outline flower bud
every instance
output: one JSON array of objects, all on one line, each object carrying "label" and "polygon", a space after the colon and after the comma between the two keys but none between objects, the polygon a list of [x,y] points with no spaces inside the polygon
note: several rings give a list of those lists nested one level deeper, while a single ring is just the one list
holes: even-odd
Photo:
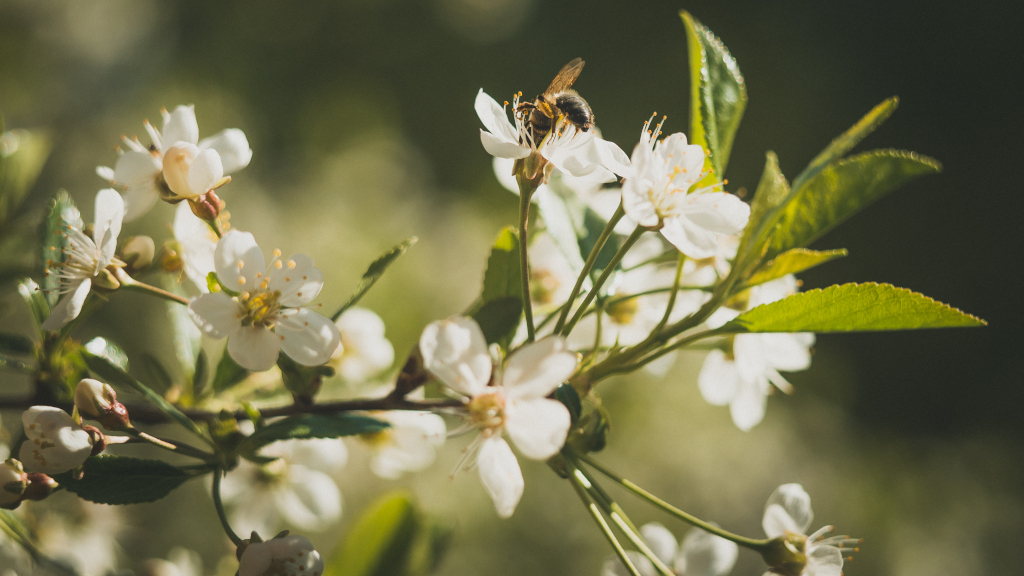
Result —
[{"label": "flower bud", "polygon": [[28,485],[24,492],[24,499],[36,501],[42,500],[51,495],[58,485],[56,481],[48,475],[40,473],[29,473],[27,476]]},{"label": "flower bud", "polygon": [[206,221],[213,221],[220,215],[226,205],[212,189],[210,191],[196,198],[188,199],[189,205],[193,213],[199,218]]},{"label": "flower bud", "polygon": [[162,270],[169,273],[174,273],[181,272],[184,268],[184,261],[182,257],[182,246],[175,240],[168,240],[162,245],[159,261],[159,265]]},{"label": "flower bud", "polygon": [[278,537],[265,542],[256,542],[255,539],[246,543],[240,557],[238,576],[319,576],[323,573],[324,563],[320,555],[306,537],[296,535]]},{"label": "flower bud", "polygon": [[88,432],[65,412],[57,408],[49,406],[33,406],[21,415],[27,440],[22,444],[19,456],[27,471],[54,475],[80,467],[90,455],[93,448],[93,439]]},{"label": "flower bud", "polygon": [[788,532],[784,535],[774,538],[761,550],[762,557],[772,572],[784,576],[800,576],[807,564],[808,559],[806,553],[807,537],[801,534]]},{"label": "flower bud", "polygon": [[127,239],[122,246],[122,254],[121,258],[128,266],[132,270],[140,270],[148,267],[152,264],[155,254],[155,243],[151,237],[143,235],[141,236],[134,236]]},{"label": "flower bud", "polygon": [[182,141],[164,151],[163,164],[163,177],[170,190],[180,198],[195,198],[206,193],[220,181],[223,175],[223,167],[218,153],[210,149],[201,150],[196,146]]},{"label": "flower bud", "polygon": [[74,395],[75,405],[81,415],[86,418],[97,421],[109,430],[123,430],[129,425],[129,418],[126,408],[116,400],[116,392],[109,385],[90,378],[84,378],[76,387]]},{"label": "flower bud", "polygon": [[28,476],[25,472],[21,463],[17,459],[10,458],[0,464],[0,508],[9,509],[13,509],[17,507],[23,498],[23,495],[28,485]]}]

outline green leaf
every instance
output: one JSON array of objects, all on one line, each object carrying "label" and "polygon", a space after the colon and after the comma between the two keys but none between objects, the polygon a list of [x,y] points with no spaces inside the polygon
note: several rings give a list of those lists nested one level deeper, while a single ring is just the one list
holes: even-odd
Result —
[{"label": "green leaf", "polygon": [[215,371],[212,386],[215,393],[221,392],[239,383],[248,376],[249,371],[237,364],[225,348]]},{"label": "green leaf", "polygon": [[[83,225],[80,212],[69,194],[63,190],[59,190],[54,198],[49,213],[43,224],[42,262],[45,270],[53,268],[57,264],[63,262],[63,251],[67,244],[67,240],[64,235],[66,228],[70,226],[81,229]],[[60,286],[60,280],[55,274],[45,273],[43,280],[43,287],[50,307],[54,306],[58,299],[58,290]]]},{"label": "green leaf", "polygon": [[129,368],[129,364],[127,355],[123,349],[115,343],[102,337],[95,337],[84,345],[85,350],[89,353],[93,355],[104,359],[120,370],[126,372]]},{"label": "green leaf", "polygon": [[502,297],[486,303],[472,314],[473,319],[478,323],[488,344],[500,342],[515,332],[522,316],[522,300],[518,297]]},{"label": "green leaf", "polygon": [[[201,332],[189,316],[188,308],[177,302],[167,301],[165,304],[172,333],[172,342],[175,355],[182,373],[187,378],[192,377],[194,368],[201,345]],[[168,275],[163,278],[162,287],[169,292],[181,295],[180,290],[176,281]]]},{"label": "green leaf", "polygon": [[55,475],[55,479],[67,490],[86,500],[101,504],[122,505],[152,502],[162,498],[193,476],[179,468],[162,461],[118,456],[92,456],[85,461],[81,479],[75,479],[72,472]]},{"label": "green leaf", "polygon": [[29,309],[37,328],[41,330],[41,325],[50,314],[50,306],[44,294],[40,288],[32,279],[26,278],[19,283],[18,292]]},{"label": "green leaf", "polygon": [[386,494],[373,503],[360,517],[350,531],[339,555],[335,556],[327,565],[324,576],[408,576],[415,573],[409,569],[409,561],[421,523],[421,517],[410,495],[403,491]]},{"label": "green leaf", "polygon": [[195,368],[193,372],[192,381],[192,396],[197,398],[201,396],[205,393],[207,386],[207,382],[209,375],[209,361],[207,355],[203,350],[199,350],[196,360]]},{"label": "green leaf", "polygon": [[835,139],[817,156],[813,159],[801,174],[797,176],[793,187],[798,188],[816,175],[829,164],[843,156],[892,115],[898,106],[899,100],[894,96],[884,101],[875,107],[855,124],[841,135]]},{"label": "green leaf", "polygon": [[49,154],[52,147],[50,138],[44,132],[21,130],[14,130],[0,134],[0,224],[7,222],[15,214],[36,181]]},{"label": "green leaf", "polygon": [[562,384],[554,391],[555,399],[565,405],[569,411],[572,422],[576,422],[579,418],[582,412],[582,404],[579,395],[571,385],[567,384]]},{"label": "green leaf", "polygon": [[869,283],[850,283],[796,294],[775,302],[759,306],[740,315],[722,329],[727,332],[845,332],[902,330],[932,328],[984,326],[985,321],[915,292],[887,284]]},{"label": "green leaf", "polygon": [[91,371],[104,381],[116,387],[133,390],[143,395],[147,400],[151,402],[160,410],[187,429],[205,441],[210,442],[199,426],[177,408],[151,389],[133,378],[123,370],[110,362],[105,358],[94,354],[88,351],[83,351],[82,356]]},{"label": "green leaf", "polygon": [[772,237],[767,256],[773,258],[789,249],[808,245],[857,212],[901,185],[920,176],[940,172],[941,166],[936,160],[911,152],[892,150],[875,150],[847,158],[829,165],[799,189],[795,189],[781,209],[776,230]]},{"label": "green leaf", "polygon": [[745,82],[735,60],[720,39],[687,12],[682,10],[681,16],[685,25],[689,57],[691,86],[691,143],[702,145],[709,152],[710,160],[718,179],[724,177],[735,135],[747,103]]},{"label": "green leaf", "polygon": [[844,249],[817,251],[801,248],[794,248],[783,253],[759,268],[746,282],[746,286],[752,286],[773,280],[789,274],[794,274],[817,266],[838,258],[847,256],[848,252]]},{"label": "green leaf", "polygon": [[389,428],[389,423],[366,416],[346,413],[329,415],[307,414],[291,416],[260,428],[244,440],[238,449],[241,454],[253,454],[266,445],[283,440],[317,438],[333,438],[378,432]]},{"label": "green leaf", "polygon": [[418,241],[418,237],[410,237],[381,255],[372,263],[364,274],[355,292],[345,304],[332,315],[331,319],[335,321],[349,308],[357,303],[365,294],[379,279],[391,264],[411,246]]},{"label": "green leaf", "polygon": [[19,355],[30,355],[35,353],[35,342],[30,338],[25,335],[7,332],[0,332],[0,352]]},{"label": "green leaf", "polygon": [[[585,207],[582,212],[583,217],[582,226],[578,233],[578,242],[581,253],[589,255],[595,247],[599,238],[607,224],[606,220],[602,218],[592,209]],[[621,237],[613,233],[609,237],[595,261],[590,274],[595,281],[600,274],[610,263],[621,246],[622,242]],[[618,266],[621,267],[621,261]]]},{"label": "green leaf", "polygon": [[496,299],[512,296],[522,298],[522,289],[519,256],[519,239],[514,228],[508,226],[502,230],[495,241],[489,256],[484,278],[481,300],[485,303]]},{"label": "green leaf", "polygon": [[142,353],[142,361],[145,372],[150,378],[154,382],[158,385],[161,390],[166,391],[170,389],[174,384],[173,378],[168,370],[158,358],[148,353]]},{"label": "green leaf", "polygon": [[[777,157],[774,152],[768,151],[766,155],[766,162],[758,185],[751,203],[751,212],[747,226],[744,231],[737,254],[739,258],[743,260],[743,264],[760,257],[769,232],[766,228],[774,227],[777,216],[771,212],[784,202],[790,193],[790,187],[785,177],[780,170]],[[755,246],[749,246],[753,242]]]}]

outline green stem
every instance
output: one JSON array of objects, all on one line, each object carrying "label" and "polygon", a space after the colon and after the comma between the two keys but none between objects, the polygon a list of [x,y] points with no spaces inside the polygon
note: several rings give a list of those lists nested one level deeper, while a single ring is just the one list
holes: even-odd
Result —
[{"label": "green stem", "polygon": [[663,317],[652,332],[652,334],[658,333],[667,323],[673,310],[679,290],[684,265],[686,258],[685,254],[679,253],[677,261],[677,265],[673,285],[665,312]]},{"label": "green stem", "polygon": [[527,342],[534,342],[536,335],[532,307],[532,301],[530,287],[528,249],[528,235],[527,230],[529,218],[529,212],[532,194],[537,189],[534,182],[521,177],[517,177],[520,188],[519,241],[520,263],[523,309],[526,321],[527,333]]},{"label": "green stem", "polygon": [[600,289],[615,270],[615,268],[633,245],[646,230],[646,229],[638,225],[625,241],[599,276],[590,292],[583,302],[577,310],[572,319],[564,328],[560,333],[564,336],[568,336],[584,314],[596,295],[599,293]]},{"label": "green stem", "polygon": [[[569,313],[585,281],[589,276],[592,269],[605,244],[613,232],[615,227],[625,214],[621,200],[619,206],[606,225],[599,236],[586,261],[573,289],[562,310],[553,332],[559,334],[564,326]],[[591,295],[596,290],[590,290]]]},{"label": "green stem", "polygon": [[597,506],[577,477],[570,473],[570,480],[573,487],[589,512],[610,544],[622,563],[632,576],[642,576],[634,565],[630,560],[622,546],[616,538]]},{"label": "green stem", "polygon": [[214,455],[195,448],[189,445],[175,441],[164,440],[156,437],[132,427],[125,430],[126,433],[138,439],[175,453],[209,462],[214,460]]},{"label": "green stem", "polygon": [[233,530],[226,516],[221,496],[221,482],[223,471],[216,468],[213,472],[213,479],[212,496],[217,513],[223,529],[229,538],[236,547],[240,545],[243,541]]},{"label": "green stem", "polygon": [[115,276],[123,288],[144,293],[187,306],[190,304],[190,300],[184,297],[133,279],[121,269],[117,269]]},{"label": "green stem", "polygon": [[574,452],[573,456],[645,500],[668,513],[694,526],[753,550],[760,552],[768,545],[770,539],[752,539],[737,535],[706,522],[667,503],[628,480],[612,472],[586,455]]}]

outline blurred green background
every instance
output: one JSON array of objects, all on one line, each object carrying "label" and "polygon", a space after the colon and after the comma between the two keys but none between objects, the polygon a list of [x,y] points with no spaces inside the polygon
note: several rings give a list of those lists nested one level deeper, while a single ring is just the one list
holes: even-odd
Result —
[{"label": "blurred green background", "polygon": [[[480,86],[500,100],[521,89],[528,97],[542,90],[561,65],[579,55],[588,63],[576,87],[589,100],[604,136],[630,151],[643,121],[654,111],[668,115],[667,131],[686,130],[688,101],[685,42],[677,10],[686,8],[724,40],[745,75],[751,100],[730,161],[730,190],[755,187],[766,149],[777,151],[783,171],[791,176],[835,136],[886,96],[900,95],[901,110],[865,145],[911,149],[941,159],[945,173],[915,182],[818,241],[817,248],[849,248],[851,256],[803,275],[806,288],[848,281],[880,281],[911,288],[990,320],[987,329],[819,337],[813,368],[793,376],[797,394],[771,400],[767,420],[748,434],[734,429],[725,411],[704,404],[695,387],[700,355],[684,356],[666,378],[620,379],[602,385],[616,427],[603,459],[671,502],[740,532],[758,536],[763,501],[780,482],[802,482],[814,498],[817,521],[867,539],[847,575],[989,574],[1016,571],[1024,560],[1024,417],[1020,280],[1022,191],[1016,165],[1024,151],[1020,99],[1024,43],[1018,29],[1024,10],[1014,3],[697,1],[689,2],[544,2],[540,0],[305,1],[3,0],[0,4],[0,103],[8,128],[47,128],[56,147],[32,196],[39,208],[57,188],[69,189],[90,221],[92,197],[103,184],[93,167],[113,164],[119,135],[142,133],[142,118],[158,119],[160,107],[194,102],[203,137],[228,126],[243,128],[254,151],[253,162],[223,190],[235,227],[255,232],[263,247],[310,253],[328,280],[321,299],[329,308],[347,296],[370,259],[409,235],[422,239],[363,301],[383,317],[400,356],[412,346],[425,322],[463,310],[477,292],[489,243],[501,225],[515,222],[516,198],[498,186],[480,142],[472,101]],[[455,541],[441,574],[597,574],[608,547],[564,484],[540,464],[526,464],[527,492],[513,520],[498,521],[473,474],[447,479],[464,439],[455,439],[432,469],[408,480],[427,508],[455,522]],[[127,510],[131,532],[121,539],[128,569],[181,543],[201,551],[211,567],[224,550],[202,487],[192,485],[165,504]],[[130,357],[167,347],[162,306],[123,294],[80,334],[108,336],[126,345]],[[399,484],[371,479],[358,449],[343,478],[346,508],[342,529],[379,490]],[[162,205],[124,231],[168,238],[171,208]],[[190,499],[199,500],[195,514],[211,531],[182,533],[191,517],[164,518]],[[636,521],[660,519],[681,537],[685,528],[622,495]],[[743,552],[734,574],[761,574],[759,559]],[[334,547],[334,532],[312,536],[325,551]],[[0,320],[6,328],[24,321],[17,311]]]}]

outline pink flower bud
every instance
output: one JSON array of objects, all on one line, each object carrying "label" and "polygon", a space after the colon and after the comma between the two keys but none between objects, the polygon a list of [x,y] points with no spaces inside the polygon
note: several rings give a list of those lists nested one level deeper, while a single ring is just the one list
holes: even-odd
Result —
[{"label": "pink flower bud", "polygon": [[110,430],[121,430],[129,426],[129,416],[124,405],[116,401],[116,392],[109,385],[93,379],[86,378],[80,381],[75,390],[74,396],[76,408],[83,417],[100,422],[106,428]]}]

